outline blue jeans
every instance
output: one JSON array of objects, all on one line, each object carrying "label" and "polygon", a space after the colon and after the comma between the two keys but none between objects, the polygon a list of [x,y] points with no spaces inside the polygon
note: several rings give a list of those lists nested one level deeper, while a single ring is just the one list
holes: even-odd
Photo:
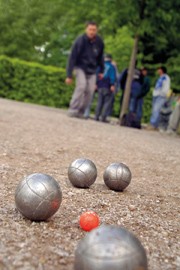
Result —
[{"label": "blue jeans", "polygon": [[115,101],[115,93],[112,93],[111,98],[111,99],[108,111],[107,112],[107,116],[110,116],[108,117],[112,116],[114,103]]},{"label": "blue jeans", "polygon": [[129,111],[135,113],[137,108],[137,98],[135,97],[130,97],[129,106]]},{"label": "blue jeans", "polygon": [[143,113],[143,98],[139,98],[139,99],[136,97],[132,97],[130,98],[129,107],[129,111],[135,113],[138,120],[141,121],[141,120]]},{"label": "blue jeans", "polygon": [[158,96],[157,97],[153,97],[152,106],[152,112],[150,120],[151,125],[155,127],[156,128],[157,128],[159,124],[160,112],[163,106],[166,101],[166,97]]},{"label": "blue jeans", "polygon": [[96,109],[96,120],[98,120],[101,114],[102,118],[103,122],[108,116],[109,109],[111,105],[112,101],[112,97],[113,93],[109,90],[111,89],[102,88],[99,88],[98,91],[98,101]]},{"label": "blue jeans", "polygon": [[138,100],[136,114],[137,114],[137,118],[140,122],[143,115],[143,98],[139,98]]}]

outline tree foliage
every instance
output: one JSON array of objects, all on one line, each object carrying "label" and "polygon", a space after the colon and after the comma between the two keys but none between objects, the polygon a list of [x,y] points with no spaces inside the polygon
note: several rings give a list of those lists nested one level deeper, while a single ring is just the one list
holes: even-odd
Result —
[{"label": "tree foliage", "polygon": [[[73,41],[76,37],[84,31],[84,23],[88,20],[95,20],[99,25],[99,31],[105,41],[107,51],[113,54],[114,58],[118,64],[120,71],[127,66],[132,48],[134,35],[138,32],[139,38],[139,49],[138,53],[139,65],[146,64],[153,70],[153,66],[160,63],[167,64],[172,74],[174,70],[176,75],[178,71],[177,66],[179,62],[177,58],[179,54],[180,42],[180,36],[179,32],[180,24],[180,16],[179,14],[180,4],[179,0],[158,0],[160,1],[152,0],[110,0],[104,1],[96,0],[92,1],[84,0],[53,0],[49,1],[45,0],[0,0],[0,30],[1,34],[0,49],[0,54],[4,54],[11,57],[17,57],[26,60],[39,62],[44,64],[65,67],[68,54]],[[178,78],[173,76],[174,87],[178,87]]]}]

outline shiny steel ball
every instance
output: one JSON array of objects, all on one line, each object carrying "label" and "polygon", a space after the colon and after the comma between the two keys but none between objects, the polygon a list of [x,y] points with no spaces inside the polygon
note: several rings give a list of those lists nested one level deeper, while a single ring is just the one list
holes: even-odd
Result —
[{"label": "shiny steel ball", "polygon": [[61,189],[57,181],[52,177],[48,175],[39,173],[34,173],[24,178],[18,185],[15,194],[15,201],[16,207],[21,213],[25,217],[33,221],[44,221],[51,217],[59,209],[62,199],[62,194]]},{"label": "shiny steel ball", "polygon": [[85,238],[80,241],[75,252],[75,260],[74,269],[77,270],[141,270],[147,270],[147,258],[146,253],[144,248],[138,239],[131,233],[125,229],[121,227],[102,225],[102,226],[92,231],[85,236]]},{"label": "shiny steel ball", "polygon": [[111,163],[106,169],[103,176],[105,184],[112,190],[118,191],[122,191],[130,184],[132,175],[130,170],[125,164],[121,163]]},{"label": "shiny steel ball", "polygon": [[87,188],[91,186],[95,181],[97,177],[97,170],[95,165],[92,161],[88,159],[81,158],[76,160],[71,163],[68,169],[68,177],[71,183],[76,187],[83,188]]}]

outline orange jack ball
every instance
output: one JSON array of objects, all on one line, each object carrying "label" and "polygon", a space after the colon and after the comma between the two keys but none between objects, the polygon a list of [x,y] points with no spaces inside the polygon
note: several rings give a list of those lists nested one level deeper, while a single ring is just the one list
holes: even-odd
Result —
[{"label": "orange jack ball", "polygon": [[87,211],[89,212],[84,212],[80,217],[80,226],[83,230],[88,231],[90,231],[95,228],[99,226],[100,221],[98,216],[95,212],[91,211]]}]

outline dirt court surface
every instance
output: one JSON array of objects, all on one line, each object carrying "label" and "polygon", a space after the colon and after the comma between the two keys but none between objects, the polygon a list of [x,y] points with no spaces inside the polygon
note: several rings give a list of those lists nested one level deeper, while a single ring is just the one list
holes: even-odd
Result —
[{"label": "dirt court surface", "polygon": [[[179,243],[179,210],[180,200],[179,196],[180,172],[180,138],[175,138],[162,135],[157,132],[138,130],[100,123],[90,120],[84,120],[68,118],[65,111],[61,110],[9,101],[0,99],[0,269],[41,270],[73,270],[74,251],[78,242],[86,233],[81,230],[78,225],[78,218],[83,211],[90,210],[96,211],[100,217],[101,223],[121,225],[133,232],[140,240],[147,251],[149,270],[180,270]],[[63,200],[59,210],[48,222],[35,223],[25,219],[15,210],[14,195],[16,186],[23,177],[34,172],[40,172],[49,174],[56,178],[61,186],[63,194]],[[98,170],[98,179],[90,189],[83,190],[72,187],[67,179],[67,170],[69,163],[80,157],[87,157],[94,161]],[[130,167],[133,176],[130,186],[122,193],[112,191],[107,189],[103,182],[102,175],[106,166],[114,162],[124,162]]]}]

